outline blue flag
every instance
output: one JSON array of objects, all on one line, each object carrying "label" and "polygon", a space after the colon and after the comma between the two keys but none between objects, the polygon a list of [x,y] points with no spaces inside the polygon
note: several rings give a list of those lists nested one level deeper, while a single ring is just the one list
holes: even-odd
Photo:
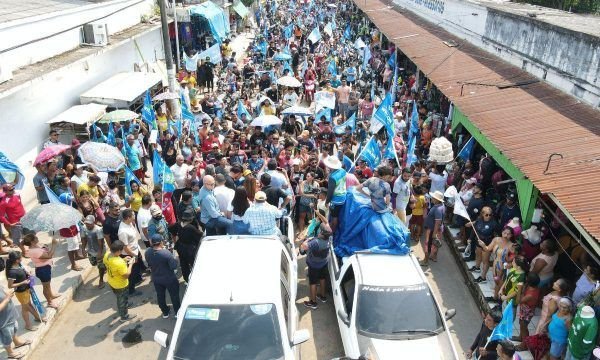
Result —
[{"label": "blue flag", "polygon": [[368,64],[372,56],[369,46],[365,46],[363,52],[363,58],[362,69],[365,70],[366,70]]},{"label": "blue flag", "polygon": [[344,38],[348,40],[351,40],[352,34],[351,30],[351,26],[349,24],[344,31]]},{"label": "blue flag", "polygon": [[416,139],[416,135],[412,135],[409,140],[407,153],[406,166],[409,167],[417,161],[417,158],[415,154]]},{"label": "blue flag", "polygon": [[15,188],[20,191],[24,185],[25,177],[19,167],[8,159],[4,153],[0,152],[0,184],[17,181]]},{"label": "blue flag", "polygon": [[396,91],[398,80],[397,71],[397,67],[395,67],[394,70],[394,75],[393,77],[391,86],[390,91],[392,95],[393,100],[394,99]]},{"label": "blue flag", "polygon": [[45,191],[50,203],[62,203],[59,198],[54,191],[49,188],[48,185],[44,184]]},{"label": "blue flag", "polygon": [[150,129],[157,128],[156,122],[156,118],[154,110],[152,106],[152,101],[151,99],[149,90],[147,90],[144,99],[143,108],[142,106],[141,116],[142,120],[148,124],[150,128]]},{"label": "blue flag", "polygon": [[354,113],[350,118],[343,123],[339,125],[334,126],[333,131],[336,135],[341,135],[345,133],[346,127],[350,127],[352,129],[353,133],[356,127],[356,113]]},{"label": "blue flag", "polygon": [[283,67],[283,69],[284,73],[287,69],[288,73],[288,76],[294,76],[294,72],[289,63],[289,61],[285,61]]},{"label": "blue flag", "polygon": [[327,121],[331,122],[331,109],[327,108],[323,108],[315,115],[315,119],[314,123],[316,124],[320,123],[322,117],[324,116],[327,120]]},{"label": "blue flag", "polygon": [[266,56],[267,52],[267,48],[268,48],[267,42],[263,40],[258,46],[259,49],[263,56]]},{"label": "blue flag", "polygon": [[396,152],[394,143],[393,138],[388,138],[387,144],[385,148],[383,157],[386,159],[396,159]]},{"label": "blue flag", "polygon": [[351,170],[354,165],[352,161],[348,156],[344,155],[343,158],[343,162],[342,160],[344,171],[345,169],[348,173]]},{"label": "blue flag", "polygon": [[512,336],[513,330],[513,305],[512,307],[513,300],[511,299],[504,310],[502,316],[502,320],[498,324],[493,330],[490,336],[489,341],[493,341],[506,339],[510,340]]},{"label": "blue flag", "polygon": [[111,145],[112,146],[116,146],[116,139],[113,126],[112,121],[111,121],[108,126],[107,144]]},{"label": "blue flag", "polygon": [[457,156],[466,161],[467,160],[471,158],[471,155],[474,147],[475,141],[474,137],[471,137],[463,147],[460,151]]},{"label": "blue flag", "polygon": [[156,150],[154,150],[153,159],[153,181],[155,185],[162,184],[162,192],[174,192],[175,188],[174,176],[170,168],[166,165],[164,161]]},{"label": "blue flag", "polygon": [[284,28],[284,35],[285,39],[287,39],[291,38],[293,33],[293,29],[294,25],[292,24],[291,24]]},{"label": "blue flag", "polygon": [[249,112],[248,111],[243,104],[241,100],[238,100],[238,102],[237,115],[239,119],[242,119],[242,115],[245,114],[246,114],[246,120],[248,121],[252,121],[253,119]]},{"label": "blue flag", "polygon": [[375,83],[373,80],[370,91],[370,95],[371,101],[374,101],[375,99]]},{"label": "blue flag", "polygon": [[376,139],[373,135],[365,146],[360,156],[360,158],[364,160],[368,165],[371,169],[375,169],[380,163],[382,158],[380,149]]},{"label": "blue flag", "polygon": [[337,70],[336,63],[334,59],[331,59],[328,65],[328,72],[332,75],[337,75]]},{"label": "blue flag", "polygon": [[308,70],[308,64],[306,58],[302,64],[301,70],[300,73],[301,77],[304,77],[305,72]]},{"label": "blue flag", "polygon": [[411,115],[410,126],[410,130],[409,135],[414,135],[415,137],[418,133],[419,131],[418,124],[419,118],[418,111],[417,107],[418,108],[417,104],[415,100],[413,100],[413,106]]},{"label": "blue flag", "polygon": [[138,187],[141,183],[141,181],[139,180],[128,166],[124,166],[125,172],[125,186],[126,194],[131,197],[132,193],[131,186],[130,187],[131,181],[135,181],[138,185]]},{"label": "blue flag", "polygon": [[311,41],[314,44],[320,40],[321,38],[321,34],[319,30],[319,27],[317,26],[312,30],[307,39]]},{"label": "blue flag", "polygon": [[394,69],[396,67],[397,55],[397,51],[394,51],[394,52],[389,58],[387,64],[391,67],[389,68]]},{"label": "blue flag", "polygon": [[372,117],[372,121],[377,121],[381,123],[386,129],[389,138],[393,138],[394,134],[394,126],[393,105],[392,101],[391,94],[388,93],[378,108],[377,108]]}]

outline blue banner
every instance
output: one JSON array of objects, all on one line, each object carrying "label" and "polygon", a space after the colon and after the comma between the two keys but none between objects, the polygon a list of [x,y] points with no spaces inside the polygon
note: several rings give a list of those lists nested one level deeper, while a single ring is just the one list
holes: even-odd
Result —
[{"label": "blue banner", "polygon": [[108,126],[107,144],[111,145],[112,146],[116,146],[116,139],[113,126],[112,121],[111,121]]},{"label": "blue banner", "polygon": [[396,152],[394,143],[393,138],[388,138],[388,140],[385,148],[383,157],[386,159],[396,159]]},{"label": "blue banner", "polygon": [[381,123],[386,129],[389,138],[393,138],[395,134],[394,133],[394,127],[393,104],[391,94],[388,93],[384,99],[374,113],[372,117],[372,121]]},{"label": "blue banner", "polygon": [[49,188],[48,185],[44,184],[45,191],[50,203],[62,203],[59,198],[54,191]]},{"label": "blue banner", "polygon": [[417,161],[417,158],[415,154],[416,140],[416,136],[412,135],[409,140],[407,153],[406,166],[409,167]]},{"label": "blue banner", "polygon": [[387,64],[391,67],[389,68],[394,69],[396,67],[397,55],[397,51],[394,51],[394,52],[389,58]]},{"label": "blue banner", "polygon": [[366,70],[368,64],[372,56],[369,46],[365,46],[363,52],[363,58],[362,69],[365,70]]},{"label": "blue banner", "polygon": [[334,59],[331,59],[328,65],[328,72],[332,75],[336,76],[337,74],[337,68],[336,63]]},{"label": "blue banner", "polygon": [[0,184],[11,182],[12,184],[16,179],[15,189],[20,190],[23,188],[25,179],[24,175],[18,166],[9,160],[4,153],[0,152]]},{"label": "blue banner", "polygon": [[512,306],[513,300],[511,299],[504,310],[502,316],[502,320],[496,326],[493,330],[491,336],[490,334],[489,342],[506,339],[509,340],[511,339],[513,331],[513,304]]},{"label": "blue banner", "polygon": [[215,43],[214,45],[199,54],[199,59],[203,60],[209,57],[212,64],[220,64],[222,60],[220,44],[219,43]]},{"label": "blue banner", "polygon": [[321,118],[324,116],[325,117],[327,121],[331,122],[332,121],[331,114],[331,109],[327,108],[323,108],[315,115],[315,119],[314,123],[317,124],[321,122]]},{"label": "blue banner", "polygon": [[151,99],[149,90],[147,90],[144,99],[144,103],[142,108],[141,115],[142,120],[148,124],[150,129],[157,128],[155,112],[152,106],[152,101]]},{"label": "blue banner", "polygon": [[293,28],[294,26],[295,25],[291,24],[286,27],[285,27],[283,32],[284,34],[285,39],[287,39],[291,38],[293,33]]},{"label": "blue banner", "polygon": [[253,119],[249,112],[248,111],[243,104],[241,100],[238,100],[238,102],[237,115],[239,119],[242,119],[242,115],[245,114],[246,116],[246,120],[248,121],[252,121]]},{"label": "blue banner", "polygon": [[346,127],[350,127],[352,129],[353,133],[356,127],[356,113],[354,113],[350,118],[343,123],[339,125],[334,126],[333,131],[336,135],[341,135],[345,133]]},{"label": "blue banner", "polygon": [[410,126],[409,136],[413,135],[416,136],[419,132],[418,121],[419,123],[418,106],[416,100],[413,100],[413,106],[411,115]]},{"label": "blue banner", "polygon": [[321,38],[321,34],[319,30],[318,26],[312,30],[307,39],[313,43],[314,44],[320,40]]},{"label": "blue banner", "polygon": [[175,188],[174,176],[171,170],[165,163],[156,150],[154,150],[153,159],[153,181],[155,185],[162,184],[162,192],[174,192]]},{"label": "blue banner", "polygon": [[139,180],[128,166],[124,166],[125,172],[125,186],[126,194],[131,197],[132,193],[131,186],[130,187],[131,181],[134,181],[139,185],[137,186],[141,185],[141,181]]},{"label": "blue banner", "polygon": [[460,151],[457,156],[458,157],[466,161],[467,160],[471,158],[471,155],[474,147],[475,141],[474,137],[471,137],[463,147]]},{"label": "blue banner", "polygon": [[368,165],[371,169],[375,169],[380,163],[382,158],[380,149],[376,139],[373,135],[365,146],[360,156],[360,158],[364,160]]},{"label": "blue banner", "polygon": [[351,26],[349,25],[347,25],[346,29],[344,31],[344,38],[348,40],[351,40],[352,34],[351,30]]}]

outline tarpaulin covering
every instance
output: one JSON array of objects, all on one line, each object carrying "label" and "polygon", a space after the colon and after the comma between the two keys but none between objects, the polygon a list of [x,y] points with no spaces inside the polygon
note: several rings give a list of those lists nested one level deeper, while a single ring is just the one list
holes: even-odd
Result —
[{"label": "tarpaulin covering", "polygon": [[245,5],[241,2],[241,1],[233,5],[233,8],[238,15],[242,18],[244,18],[249,15],[249,11]]},{"label": "tarpaulin covering", "polygon": [[390,212],[381,214],[372,210],[371,199],[350,189],[347,194],[346,201],[340,213],[338,226],[334,238],[334,246],[336,254],[341,257],[349,256],[358,251],[365,250],[377,253],[395,254],[404,255],[410,253],[410,237],[408,229],[397,217]]},{"label": "tarpaulin covering", "polygon": [[217,41],[221,42],[226,39],[230,32],[229,20],[222,9],[211,1],[207,1],[207,2],[194,6],[190,8],[190,15],[197,15],[206,19],[210,26],[211,32]]}]

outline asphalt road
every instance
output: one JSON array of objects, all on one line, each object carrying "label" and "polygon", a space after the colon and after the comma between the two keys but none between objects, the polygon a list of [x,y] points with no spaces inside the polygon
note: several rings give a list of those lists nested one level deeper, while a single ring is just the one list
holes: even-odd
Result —
[{"label": "asphalt road", "polygon": [[[98,274],[94,272],[79,289],[73,300],[62,312],[53,327],[29,358],[44,360],[56,356],[89,360],[113,358],[146,359],[163,359],[167,353],[153,341],[154,330],[162,330],[171,333],[175,322],[174,318],[162,319],[156,302],[153,287],[147,278],[139,288],[144,295],[132,298],[134,305],[130,312],[138,316],[130,323],[120,324],[115,313],[115,297],[108,288],[100,289],[96,288]],[[457,314],[449,323],[452,336],[460,355],[468,348],[479,327],[481,319],[479,312],[465,284],[457,266],[446,248],[442,248],[437,263],[433,263],[426,274],[444,310],[455,307]],[[344,355],[332,302],[320,304],[318,310],[308,310],[301,303],[307,299],[308,292],[304,257],[299,259],[299,282],[297,303],[300,314],[300,327],[308,329],[311,334],[311,339],[301,346],[303,359],[327,360]],[[419,245],[412,247],[418,257],[423,253]],[[130,337],[138,342],[131,344],[126,341]]]}]

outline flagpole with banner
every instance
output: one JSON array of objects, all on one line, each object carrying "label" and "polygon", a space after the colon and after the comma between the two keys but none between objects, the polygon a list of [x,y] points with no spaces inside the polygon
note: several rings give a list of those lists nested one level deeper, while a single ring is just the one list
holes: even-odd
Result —
[{"label": "flagpole with banner", "polygon": [[[502,340],[506,339],[509,340],[512,338],[514,317],[513,310],[513,298],[507,304],[503,312],[502,316],[502,320],[496,326],[492,331],[490,336],[487,340],[483,348],[485,349],[491,341]],[[477,360],[481,359],[482,355],[478,354]]]}]

